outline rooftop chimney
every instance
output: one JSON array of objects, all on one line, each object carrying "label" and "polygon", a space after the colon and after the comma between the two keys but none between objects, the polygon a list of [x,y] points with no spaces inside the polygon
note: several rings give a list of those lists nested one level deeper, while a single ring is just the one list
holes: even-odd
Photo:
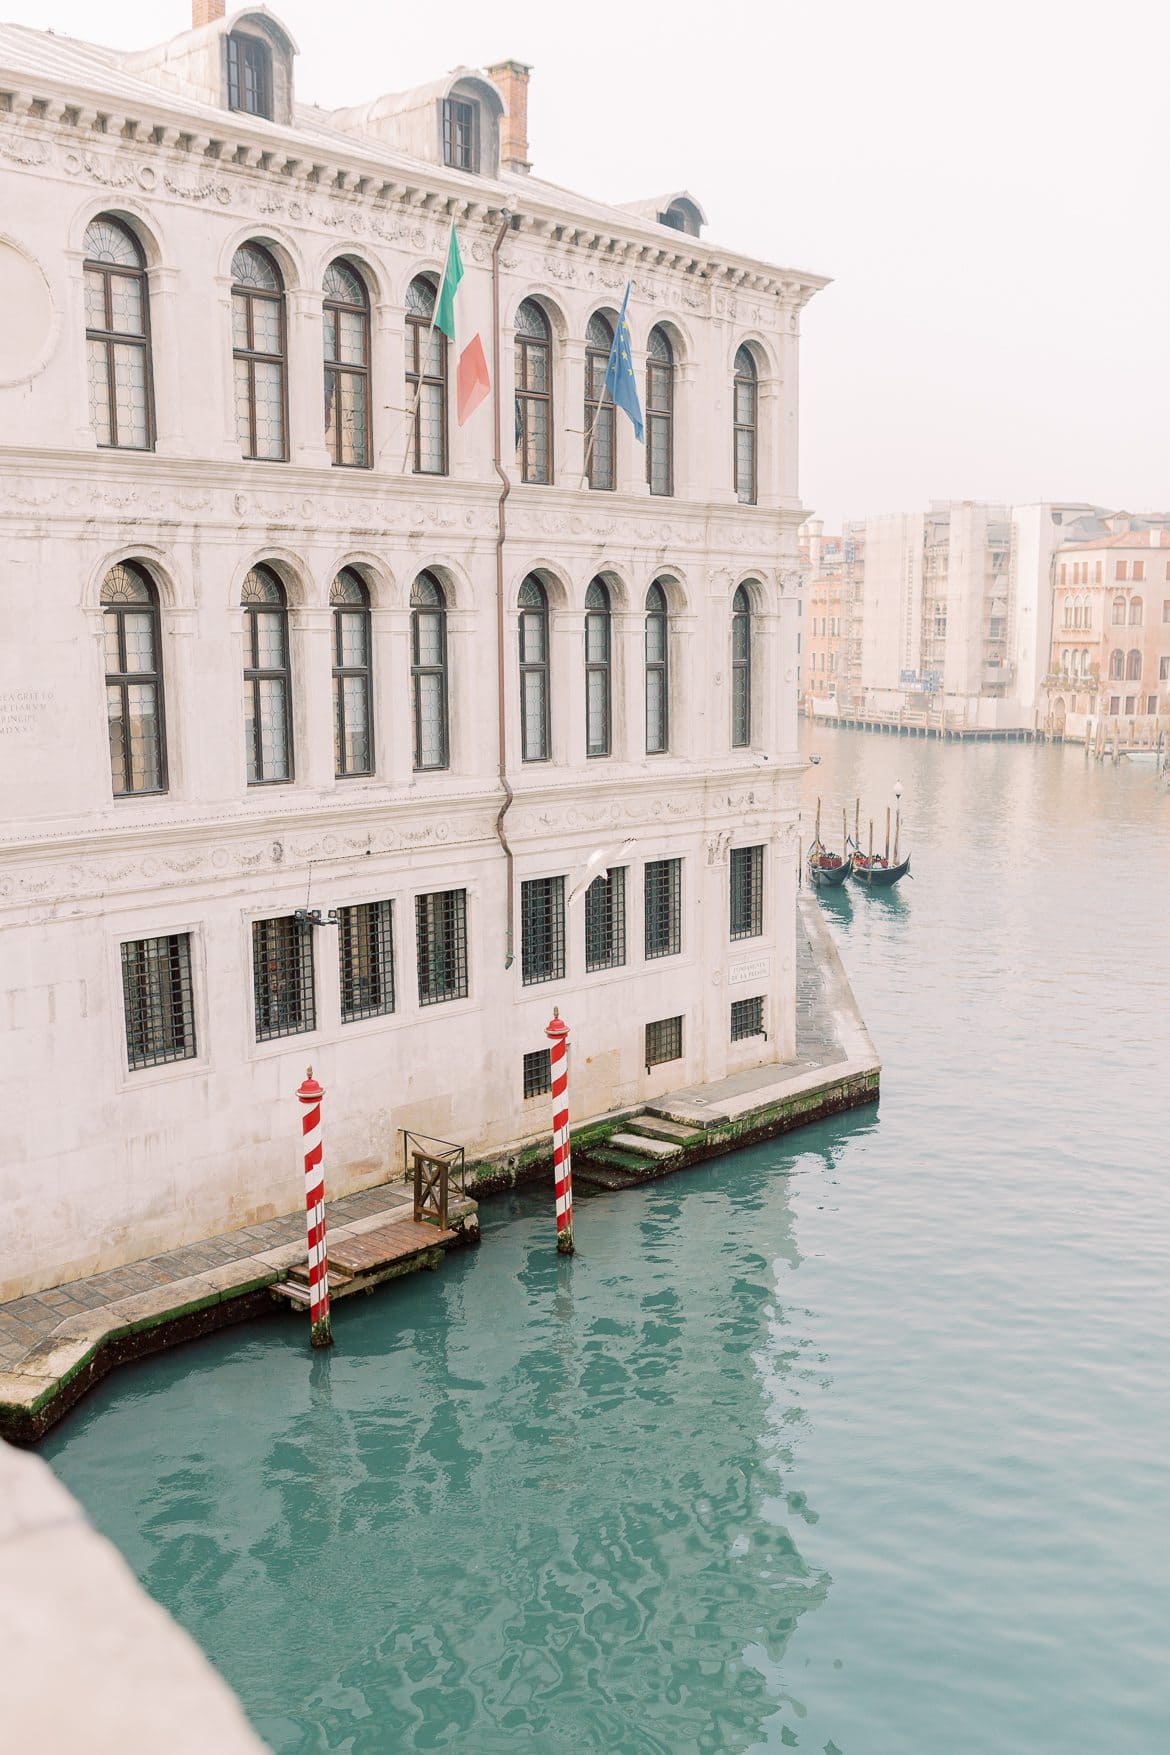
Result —
[{"label": "rooftop chimney", "polygon": [[217,20],[222,19],[225,15],[225,0],[192,0],[192,28],[199,28]]},{"label": "rooftop chimney", "polygon": [[515,60],[505,60],[488,67],[486,71],[501,92],[507,112],[501,123],[500,140],[500,167],[526,174],[532,169],[528,156],[527,121],[528,84],[531,67]]}]

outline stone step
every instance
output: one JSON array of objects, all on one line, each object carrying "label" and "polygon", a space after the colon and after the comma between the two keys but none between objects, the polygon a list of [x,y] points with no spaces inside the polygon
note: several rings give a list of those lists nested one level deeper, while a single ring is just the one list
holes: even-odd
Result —
[{"label": "stone step", "polygon": [[680,1149],[678,1142],[673,1140],[668,1141],[649,1135],[624,1130],[610,1135],[608,1143],[611,1147],[656,1159],[664,1158],[676,1155]]},{"label": "stone step", "polygon": [[574,1168],[573,1177],[575,1189],[607,1192],[617,1192],[641,1185],[647,1179],[644,1171],[640,1176],[620,1169],[601,1166],[590,1160],[587,1164]]},{"label": "stone step", "polygon": [[675,1142],[680,1149],[694,1144],[701,1143],[704,1137],[704,1130],[691,1126],[687,1126],[651,1113],[647,1113],[636,1117],[624,1125],[628,1131]]},{"label": "stone step", "polygon": [[[309,1285],[308,1266],[306,1262],[294,1265],[288,1272],[288,1281],[305,1288]],[[352,1276],[330,1261],[329,1270],[331,1285],[337,1287],[346,1283]]]},{"label": "stone step", "polygon": [[658,1164],[641,1155],[635,1155],[628,1151],[607,1145],[590,1150],[584,1166],[601,1165],[608,1169],[627,1174],[636,1179],[644,1179],[653,1174]]}]

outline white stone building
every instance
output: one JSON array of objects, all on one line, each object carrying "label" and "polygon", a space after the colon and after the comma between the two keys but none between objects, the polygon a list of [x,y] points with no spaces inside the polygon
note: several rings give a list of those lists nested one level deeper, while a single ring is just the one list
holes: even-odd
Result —
[{"label": "white stone building", "polygon": [[[511,61],[330,114],[297,101],[291,37],[263,5],[222,18],[215,0],[196,0],[195,27],[160,48],[132,55],[0,25],[0,376],[4,490],[0,500],[0,1008],[6,1141],[0,1171],[7,1240],[1,1299],[299,1206],[296,1088],[309,1062],[324,1084],[330,1192],[381,1180],[400,1163],[399,1129],[420,1129],[484,1154],[548,1134],[544,1028],[556,1004],[573,1031],[572,1103],[580,1119],[793,1052],[793,903],[796,880],[797,380],[799,309],[825,281],[709,246],[692,195],[614,209],[539,181],[527,164],[525,66]],[[457,320],[482,334],[494,393],[461,427],[455,413],[455,351],[427,331],[453,221],[466,267]],[[645,450],[624,415],[603,414],[587,482],[584,430],[627,279],[634,365],[649,428]]]}]

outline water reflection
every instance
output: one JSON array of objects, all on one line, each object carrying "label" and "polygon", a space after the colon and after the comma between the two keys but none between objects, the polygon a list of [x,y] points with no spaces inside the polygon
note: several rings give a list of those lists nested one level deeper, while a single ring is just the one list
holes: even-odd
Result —
[{"label": "water reflection", "polygon": [[546,1751],[748,1750],[785,1705],[776,1677],[799,1618],[826,1599],[828,1574],[806,1550],[817,1517],[799,1472],[804,1382],[827,1372],[788,1285],[801,1260],[788,1207],[787,1154],[772,1146],[741,1155],[735,1178],[712,1166],[642,1194],[595,1198],[582,1210],[581,1251],[572,1262],[556,1256],[547,1201],[518,1199],[488,1212],[485,1248],[447,1267],[441,1280],[336,1308],[334,1353],[311,1356],[288,1325],[254,1336],[218,1337],[137,1372],[134,1419],[111,1384],[54,1443],[56,1464],[108,1532],[131,1550],[148,1587],[189,1625],[243,1697],[261,1734],[280,1752],[342,1748],[354,1755],[439,1746],[466,1737],[478,1752],[530,1744]]}]

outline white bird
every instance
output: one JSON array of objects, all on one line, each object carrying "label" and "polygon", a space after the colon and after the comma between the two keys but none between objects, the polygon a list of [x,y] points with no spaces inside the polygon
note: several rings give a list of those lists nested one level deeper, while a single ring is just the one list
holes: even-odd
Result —
[{"label": "white bird", "polygon": [[595,849],[589,856],[578,880],[569,892],[568,903],[572,904],[584,894],[604,869],[626,858],[637,842],[632,836],[619,846],[612,844]]}]

